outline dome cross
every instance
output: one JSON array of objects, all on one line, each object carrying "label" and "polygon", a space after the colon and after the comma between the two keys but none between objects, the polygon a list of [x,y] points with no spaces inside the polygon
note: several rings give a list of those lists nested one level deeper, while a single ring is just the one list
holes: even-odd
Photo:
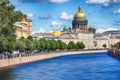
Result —
[{"label": "dome cross", "polygon": [[81,11],[82,10],[80,5],[78,8],[78,11]]}]

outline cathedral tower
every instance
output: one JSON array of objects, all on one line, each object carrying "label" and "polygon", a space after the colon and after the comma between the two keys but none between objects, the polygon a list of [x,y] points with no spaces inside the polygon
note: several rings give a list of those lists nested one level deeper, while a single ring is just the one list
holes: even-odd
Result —
[{"label": "cathedral tower", "polygon": [[88,21],[87,21],[85,13],[82,11],[81,7],[78,7],[78,11],[76,12],[74,16],[74,20],[72,22],[72,29],[77,32],[82,31],[87,31],[88,30],[87,23],[88,25]]}]

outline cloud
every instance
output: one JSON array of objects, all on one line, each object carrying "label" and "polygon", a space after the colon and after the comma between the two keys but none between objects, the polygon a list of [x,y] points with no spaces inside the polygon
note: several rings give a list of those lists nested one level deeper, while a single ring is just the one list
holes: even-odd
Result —
[{"label": "cloud", "polygon": [[39,19],[49,19],[49,16],[39,16]]},{"label": "cloud", "polygon": [[109,3],[111,1],[109,0],[86,0],[86,3],[89,4],[100,4],[105,5]]},{"label": "cloud", "polygon": [[54,27],[58,26],[59,27],[63,25],[62,22],[52,21],[51,26]]},{"label": "cloud", "polygon": [[73,19],[73,15],[69,15],[65,12],[62,12],[61,17],[60,15],[60,19],[68,21],[71,21]]},{"label": "cloud", "polygon": [[118,3],[120,3],[120,0],[113,0],[113,2],[117,4]]},{"label": "cloud", "polygon": [[[44,0],[18,0],[18,2],[28,2],[29,3],[29,2],[31,3],[32,2],[33,3],[33,2],[43,2]],[[46,1],[46,0],[45,0]]]},{"label": "cloud", "polygon": [[115,22],[113,25],[120,25],[120,20],[118,20],[116,21]]},{"label": "cloud", "polygon": [[41,28],[37,31],[35,31],[31,34],[40,33],[45,33],[47,31],[43,28]]},{"label": "cloud", "polygon": [[51,3],[62,3],[70,1],[68,0],[20,0],[18,1],[25,2],[38,2]]},{"label": "cloud", "polygon": [[110,27],[106,29],[99,29],[95,32],[98,33],[102,33],[106,31],[116,30],[120,30],[119,29]]},{"label": "cloud", "polygon": [[118,8],[118,9],[113,11],[114,14],[120,14],[120,8]]},{"label": "cloud", "polygon": [[29,13],[27,15],[29,18],[33,18],[35,15],[33,13]]},{"label": "cloud", "polygon": [[54,18],[50,15],[47,15],[43,16],[39,16],[38,18],[42,20],[51,19],[52,19]]},{"label": "cloud", "polygon": [[120,0],[86,0],[86,3],[92,5],[99,4],[103,6],[110,6],[118,4],[120,4]]},{"label": "cloud", "polygon": [[70,0],[48,0],[49,2],[54,3],[59,3],[68,2]]}]

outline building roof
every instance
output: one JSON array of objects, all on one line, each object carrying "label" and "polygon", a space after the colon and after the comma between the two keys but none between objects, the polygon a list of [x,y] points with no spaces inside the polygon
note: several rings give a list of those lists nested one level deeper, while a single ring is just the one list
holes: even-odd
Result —
[{"label": "building roof", "polygon": [[120,30],[112,30],[110,31],[106,31],[102,33],[103,35],[108,34],[120,34]]},{"label": "building roof", "polygon": [[102,33],[102,36],[115,37],[120,37],[120,30],[112,30],[110,31],[106,31]]},{"label": "building roof", "polygon": [[86,17],[85,13],[81,10],[81,7],[78,7],[78,12],[76,12],[74,17],[77,18],[86,18]]},{"label": "building roof", "polygon": [[16,23],[12,24],[16,27],[18,27],[22,28],[23,26]]}]

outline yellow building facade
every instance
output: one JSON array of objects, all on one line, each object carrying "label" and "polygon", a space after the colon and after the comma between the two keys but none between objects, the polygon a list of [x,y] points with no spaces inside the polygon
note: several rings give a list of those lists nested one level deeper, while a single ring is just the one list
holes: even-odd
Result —
[{"label": "yellow building facade", "polygon": [[54,30],[48,33],[55,36],[59,36],[63,33],[62,32],[58,30]]},{"label": "yellow building facade", "polygon": [[16,38],[19,39],[21,37],[22,37],[26,38],[32,34],[32,20],[24,18],[21,22],[17,22],[12,25],[14,25],[16,34]]}]

